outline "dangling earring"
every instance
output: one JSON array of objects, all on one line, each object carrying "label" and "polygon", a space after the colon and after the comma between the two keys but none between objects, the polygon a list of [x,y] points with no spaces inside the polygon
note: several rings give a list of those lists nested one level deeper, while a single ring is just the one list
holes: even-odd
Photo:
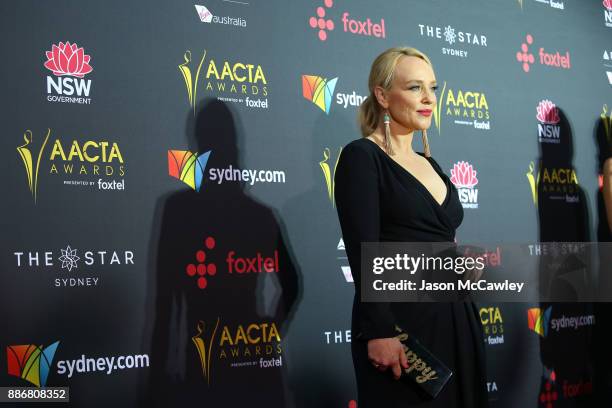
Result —
[{"label": "dangling earring", "polygon": [[392,148],[391,140],[390,121],[390,117],[388,113],[389,112],[385,112],[383,120],[384,122],[385,131],[384,140],[384,149],[387,153],[387,154],[391,156],[395,154]]},{"label": "dangling earring", "polygon": [[422,140],[424,151],[425,158],[426,157],[431,157],[430,149],[427,136],[427,132],[424,128],[422,131]]}]

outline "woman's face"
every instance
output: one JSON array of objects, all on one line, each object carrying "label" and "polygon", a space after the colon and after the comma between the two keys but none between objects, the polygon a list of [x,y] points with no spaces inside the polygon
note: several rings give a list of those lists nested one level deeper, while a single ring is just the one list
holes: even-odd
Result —
[{"label": "woman's face", "polygon": [[388,112],[391,118],[391,125],[395,128],[393,133],[405,134],[417,130],[430,128],[434,109],[437,99],[435,93],[437,86],[435,77],[432,67],[425,61],[417,57],[409,56],[403,56],[398,61],[390,89],[382,92],[379,101]]}]

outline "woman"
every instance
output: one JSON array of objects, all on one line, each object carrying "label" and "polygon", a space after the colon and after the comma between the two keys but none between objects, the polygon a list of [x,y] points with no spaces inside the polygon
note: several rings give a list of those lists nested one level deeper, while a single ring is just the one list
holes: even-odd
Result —
[{"label": "woman", "polygon": [[[356,294],[353,306],[352,337],[352,352],[357,381],[360,408],[401,406],[478,408],[487,406],[483,336],[476,309],[471,303],[365,303],[360,301],[360,242],[454,242],[456,229],[464,217],[456,189],[435,161],[430,157],[425,130],[430,127],[433,110],[436,105],[436,80],[429,57],[414,48],[392,48],[379,55],[373,63],[369,78],[370,95],[361,106],[360,121],[363,138],[349,143],[343,151],[335,175],[335,198],[349,262],[354,275]],[[437,398],[432,400],[422,393],[416,385],[397,380],[403,368],[408,366],[395,330],[396,325],[415,337],[453,371],[453,375]],[[415,130],[423,131],[424,154],[416,153],[411,146]]]}]

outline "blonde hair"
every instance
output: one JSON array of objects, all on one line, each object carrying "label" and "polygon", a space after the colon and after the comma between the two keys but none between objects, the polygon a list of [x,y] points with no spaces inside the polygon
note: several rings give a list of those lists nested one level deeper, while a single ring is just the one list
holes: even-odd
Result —
[{"label": "blonde hair", "polygon": [[369,95],[363,102],[360,107],[358,119],[363,138],[371,135],[378,127],[381,119],[382,109],[378,102],[374,93],[374,89],[379,86],[386,90],[391,88],[392,83],[396,66],[400,58],[404,56],[411,56],[419,58],[425,61],[432,67],[430,59],[423,53],[415,48],[407,47],[395,47],[386,50],[382,53],[373,61],[370,72],[368,81]]}]

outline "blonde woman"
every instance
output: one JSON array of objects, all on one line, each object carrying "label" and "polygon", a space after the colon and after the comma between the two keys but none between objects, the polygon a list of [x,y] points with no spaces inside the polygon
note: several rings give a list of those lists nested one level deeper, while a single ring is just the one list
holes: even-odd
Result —
[{"label": "blonde woman", "polygon": [[[358,387],[359,407],[445,407],[478,408],[487,406],[483,336],[476,308],[470,303],[366,303],[360,301],[360,242],[452,242],[464,216],[456,189],[430,154],[425,131],[430,127],[436,100],[436,79],[430,59],[417,49],[401,47],[387,50],[377,57],[372,65],[369,77],[369,96],[362,105],[359,118],[363,137],[348,144],[343,151],[335,175],[335,199],[349,262],[354,275],[356,294],[353,306],[352,337],[352,352]],[[396,324],[415,337],[453,371],[453,375],[440,394],[433,400],[422,393],[417,385],[397,380],[402,369],[409,367],[395,331]],[[423,132],[424,153],[416,153],[412,144],[415,131]]]}]

